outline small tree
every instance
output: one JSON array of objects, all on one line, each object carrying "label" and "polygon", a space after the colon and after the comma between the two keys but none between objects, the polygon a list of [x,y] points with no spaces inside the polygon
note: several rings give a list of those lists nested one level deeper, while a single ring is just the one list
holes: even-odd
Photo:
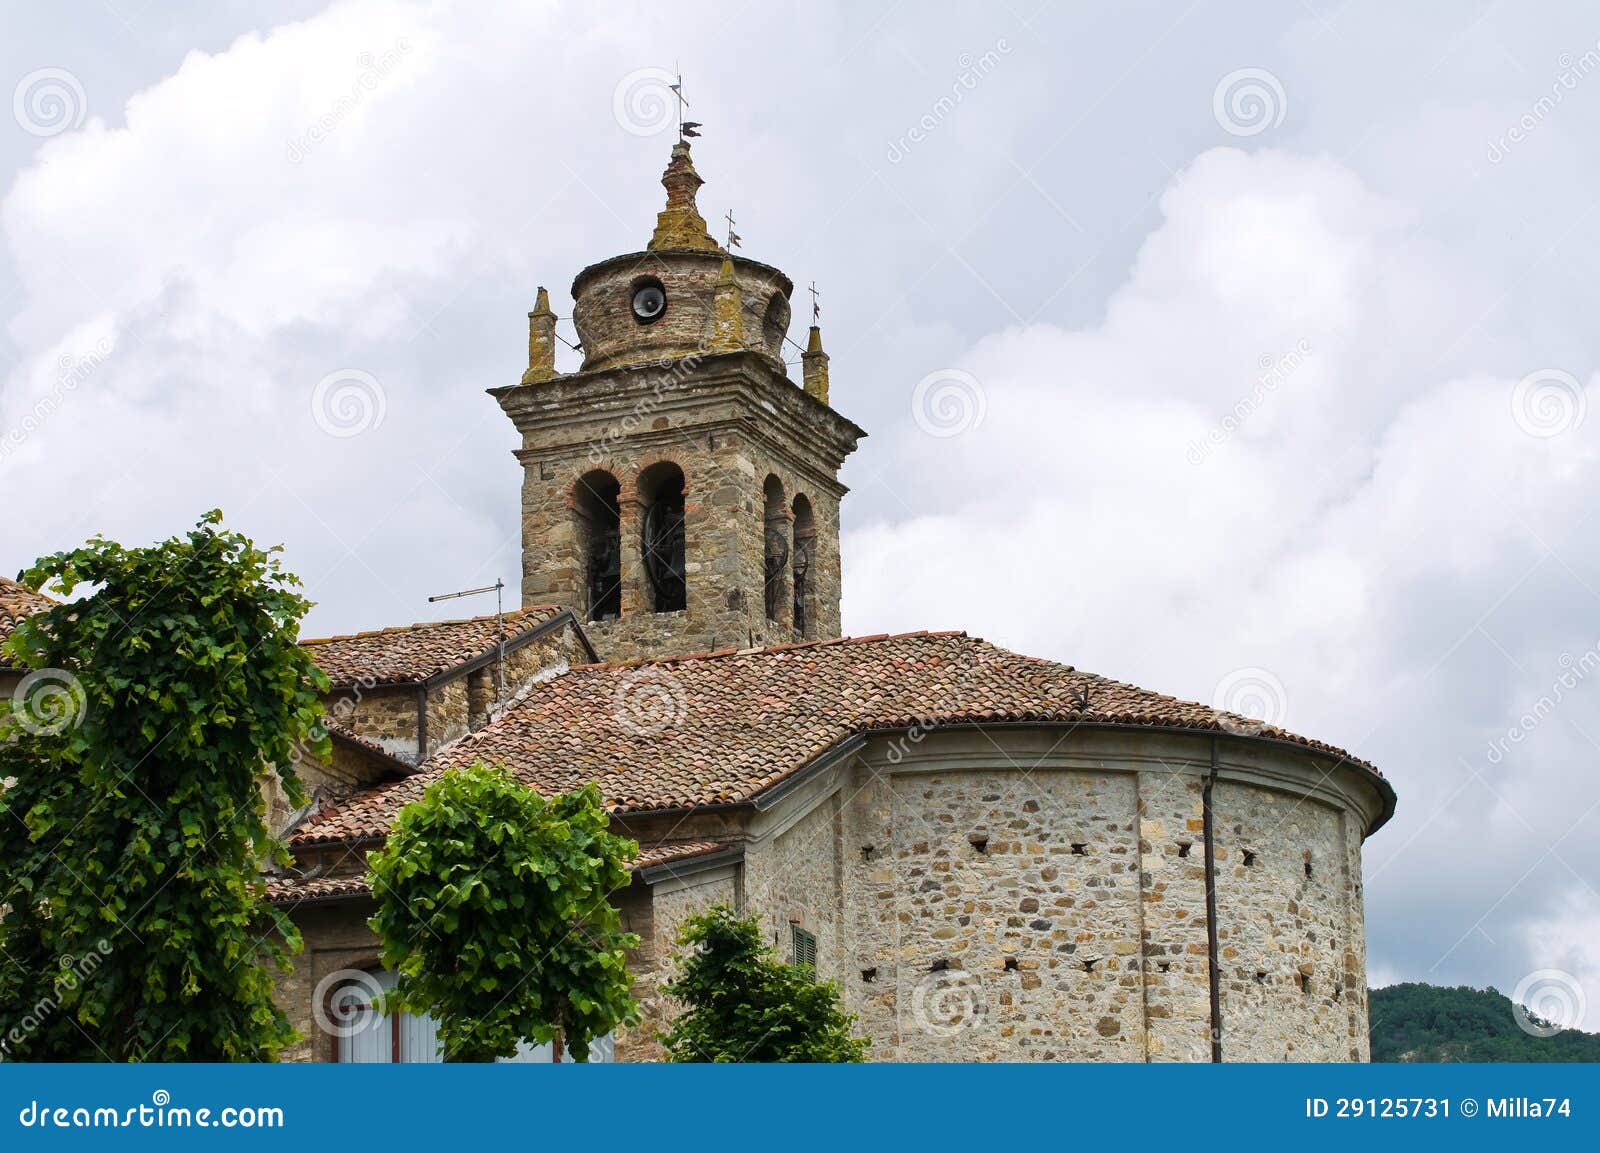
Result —
[{"label": "small tree", "polygon": [[559,1033],[574,1059],[586,1062],[590,1040],[638,1019],[625,954],[639,939],[623,930],[611,896],[631,882],[628,860],[638,851],[635,842],[610,834],[599,788],[593,784],[547,801],[503,769],[481,765],[445,771],[417,802],[403,808],[384,848],[368,857],[377,910],[370,923],[383,942],[382,961],[399,975],[395,988],[385,999],[388,1006],[435,1016],[446,1061],[477,1061],[512,1056],[521,1042],[548,1043]]},{"label": "small tree", "polygon": [[869,1040],[852,1036],[853,1017],[840,1009],[836,985],[817,981],[812,969],[786,965],[764,943],[758,917],[741,918],[720,905],[687,921],[678,941],[690,950],[680,961],[680,974],[663,990],[685,1003],[686,1009],[662,1038],[671,1060],[681,1062],[858,1062],[864,1060]]},{"label": "small tree", "polygon": [[12,1058],[58,1060],[269,1060],[296,1035],[273,1001],[270,965],[284,971],[300,940],[291,922],[264,902],[259,863],[288,855],[266,828],[259,784],[268,765],[281,765],[284,787],[298,805],[304,796],[291,767],[291,750],[303,740],[327,756],[327,736],[313,731],[326,681],[297,643],[298,624],[309,606],[272,554],[219,527],[222,514],[212,511],[185,537],[134,550],[97,537],[82,548],[43,559],[20,576],[25,584],[70,595],[81,585],[99,586],[89,597],[44,610],[18,624],[7,645],[13,660],[33,669],[0,711],[0,783],[0,839],[0,1033]]}]

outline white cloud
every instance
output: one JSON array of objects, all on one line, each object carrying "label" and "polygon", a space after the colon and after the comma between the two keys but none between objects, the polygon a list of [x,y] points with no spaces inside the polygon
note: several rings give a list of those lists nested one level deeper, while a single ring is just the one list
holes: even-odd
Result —
[{"label": "white cloud", "polygon": [[[1513,410],[1516,378],[1430,374],[1433,351],[1394,335],[1481,309],[1476,294],[1408,249],[1404,212],[1369,191],[1352,171],[1323,159],[1225,150],[1202,155],[1164,195],[1162,226],[1148,239],[1100,325],[1072,332],[1041,325],[990,336],[959,361],[987,396],[983,425],[945,441],[903,426],[884,474],[892,486],[936,468],[960,477],[937,514],[862,527],[847,539],[848,626],[962,625],[991,639],[1206,701],[1234,669],[1266,668],[1286,687],[1288,726],[1345,745],[1393,774],[1402,816],[1369,847],[1387,885],[1451,859],[1453,930],[1435,937],[1429,962],[1448,973],[1454,952],[1479,944],[1477,920],[1497,926],[1539,887],[1505,892],[1524,868],[1554,865],[1543,853],[1599,795],[1577,702],[1544,735],[1546,754],[1521,746],[1498,770],[1485,763],[1481,734],[1560,673],[1559,656],[1593,647],[1585,583],[1600,563],[1586,520],[1600,476],[1600,421],[1587,421],[1547,438],[1530,435]],[[1580,872],[1593,875],[1600,856],[1581,835],[1559,846]],[[1259,365],[1298,347],[1306,352],[1266,387],[1252,381]],[[1600,403],[1600,389],[1572,380],[1566,413]],[[1482,773],[1468,797],[1478,821],[1462,820],[1460,783]],[[1525,620],[1523,593],[1543,596],[1544,610]]]}]

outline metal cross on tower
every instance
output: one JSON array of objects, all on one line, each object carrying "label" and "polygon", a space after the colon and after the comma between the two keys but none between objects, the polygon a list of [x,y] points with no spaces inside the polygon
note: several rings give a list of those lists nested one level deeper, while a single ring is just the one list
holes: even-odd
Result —
[{"label": "metal cross on tower", "polygon": [[677,112],[678,130],[680,141],[699,136],[698,128],[702,127],[700,122],[684,119],[684,110],[688,107],[688,103],[683,94],[683,83],[681,74],[677,74],[676,82],[669,86],[677,101],[678,107]]}]

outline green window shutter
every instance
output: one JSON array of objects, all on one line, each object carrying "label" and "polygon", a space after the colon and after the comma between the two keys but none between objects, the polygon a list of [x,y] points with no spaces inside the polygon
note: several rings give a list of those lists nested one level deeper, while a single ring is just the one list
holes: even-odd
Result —
[{"label": "green window shutter", "polygon": [[814,973],[816,966],[816,936],[795,924],[791,924],[792,963],[795,967],[809,970]]}]

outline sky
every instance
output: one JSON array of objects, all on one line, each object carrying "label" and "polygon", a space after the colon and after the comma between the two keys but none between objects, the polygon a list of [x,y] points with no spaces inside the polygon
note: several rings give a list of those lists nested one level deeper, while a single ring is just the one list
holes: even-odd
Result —
[{"label": "sky", "polygon": [[1008,647],[1263,718],[1354,751],[1395,782],[1398,813],[1365,847],[1370,980],[1498,986],[1562,1021],[1600,1030],[1600,445],[1595,278],[1600,212],[1600,15],[1584,3],[1300,3],[644,5],[76,0],[46,6],[5,1],[0,80],[14,95],[0,142],[0,572],[101,533],[132,544],[179,533],[211,506],[260,542],[281,542],[315,602],[308,633],[350,632],[462,612],[427,596],[519,575],[515,430],[483,390],[519,380],[536,285],[565,316],[576,271],[648,240],[673,131],[667,78],[683,74],[707,219],[734,211],[744,253],[819,289],[835,407],[871,433],[845,467],[845,631],[960,628]]}]

